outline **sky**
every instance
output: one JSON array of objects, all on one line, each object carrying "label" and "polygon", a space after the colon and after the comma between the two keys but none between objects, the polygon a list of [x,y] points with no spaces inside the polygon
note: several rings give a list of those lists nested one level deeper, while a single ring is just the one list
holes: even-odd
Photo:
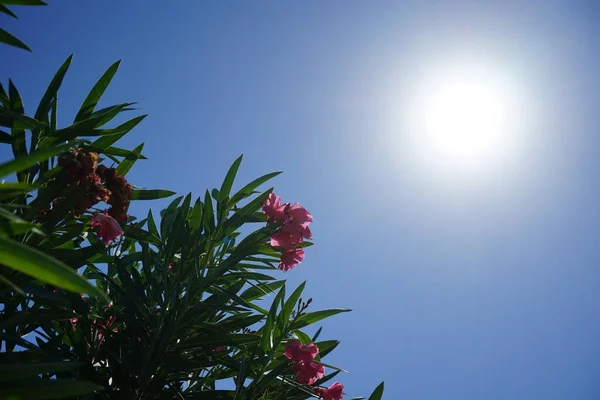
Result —
[{"label": "sky", "polygon": [[[342,343],[327,359],[351,373],[337,376],[349,397],[368,396],[381,380],[386,382],[385,399],[511,399],[600,399],[600,319],[598,315],[600,211],[600,115],[596,108],[600,102],[600,8],[592,1],[468,1],[179,2],[49,0],[49,7],[17,9],[19,22],[0,15],[0,23],[34,49],[32,53],[0,46],[0,71],[3,82],[12,77],[31,115],[56,68],[72,53],[76,56],[59,95],[59,125],[68,126],[91,86],[112,62],[124,60],[101,105],[135,101],[148,118],[119,144],[128,149],[144,141],[147,160],[136,165],[127,178],[135,185],[199,194],[220,184],[231,162],[244,153],[237,187],[264,173],[282,170],[273,183],[284,201],[299,202],[313,214],[314,243],[301,266],[283,275],[292,287],[305,280],[314,308],[347,307],[355,311],[325,320],[322,337],[339,339]],[[517,138],[509,155],[492,164],[482,159],[468,171],[414,157],[405,118],[418,84],[430,72],[450,66],[467,71],[473,65],[486,65],[511,79],[516,89],[509,101],[518,111],[511,133]],[[134,211],[159,210],[166,202],[136,204]],[[0,149],[0,160],[8,160],[9,152]]]}]

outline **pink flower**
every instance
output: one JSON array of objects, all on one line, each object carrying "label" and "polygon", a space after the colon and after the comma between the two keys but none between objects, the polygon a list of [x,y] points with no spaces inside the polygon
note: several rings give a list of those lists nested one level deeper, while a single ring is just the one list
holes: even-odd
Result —
[{"label": "pink flower", "polygon": [[312,215],[298,203],[285,207],[285,216],[284,225],[281,231],[293,233],[300,233],[304,238],[311,239],[312,234],[308,226],[313,220]]},{"label": "pink flower", "polygon": [[310,385],[314,384],[317,380],[322,378],[324,374],[324,366],[320,364],[312,363],[312,362],[308,364],[296,365],[293,370],[297,373],[297,381],[302,384]]},{"label": "pink flower", "polygon": [[288,204],[280,205],[280,197],[274,194],[275,193],[270,193],[267,201],[264,203],[262,211],[266,215],[269,222],[283,222],[285,217],[284,212],[285,209]]},{"label": "pink flower", "polygon": [[271,238],[271,246],[277,248],[281,248],[285,250],[290,250],[295,248],[299,244],[303,242],[302,234],[299,232],[287,232],[282,230],[273,234]]},{"label": "pink flower", "polygon": [[287,250],[282,253],[281,260],[278,268],[281,270],[286,271],[293,269],[297,265],[302,262],[305,256],[305,251],[301,248],[296,249]]},{"label": "pink flower", "polygon": [[172,270],[173,266],[172,264],[169,264],[167,270]]},{"label": "pink flower", "polygon": [[288,359],[292,359],[296,364],[300,364],[307,365],[313,362],[314,358],[318,353],[318,347],[314,344],[309,344],[303,345],[297,340],[289,340],[286,345],[285,349],[284,354]]},{"label": "pink flower", "polygon": [[73,329],[76,329],[78,321],[78,318],[76,317],[74,317],[70,319],[70,323],[71,323]]},{"label": "pink flower", "polygon": [[106,213],[101,214],[96,212],[92,218],[91,222],[91,226],[95,227],[99,226],[98,236],[103,239],[104,246],[109,246],[113,241],[125,233],[117,221]]},{"label": "pink flower", "polygon": [[343,400],[343,394],[344,386],[338,382],[334,382],[329,388],[315,388],[316,393],[318,394],[320,399],[327,400]]}]

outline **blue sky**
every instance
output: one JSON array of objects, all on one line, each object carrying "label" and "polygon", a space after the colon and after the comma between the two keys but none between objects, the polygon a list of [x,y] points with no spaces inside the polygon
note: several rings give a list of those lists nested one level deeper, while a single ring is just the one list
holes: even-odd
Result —
[{"label": "blue sky", "polygon": [[[329,361],[352,372],[339,377],[350,397],[368,394],[382,380],[386,381],[386,399],[595,399],[600,397],[600,321],[597,313],[600,278],[598,246],[600,146],[600,77],[599,7],[588,1],[505,2],[432,1],[318,2],[148,2],[144,0],[88,2],[61,0],[39,9],[19,8],[20,22],[1,16],[3,25],[31,46],[33,54],[0,46],[2,79],[13,78],[31,114],[55,70],[71,52],[76,56],[59,98],[62,124],[69,124],[90,87],[113,61],[124,59],[103,105],[135,100],[149,117],[121,143],[124,148],[146,142],[144,154],[151,160],[138,164],[128,177],[135,185],[198,193],[219,185],[230,163],[240,154],[245,154],[238,184],[275,169],[286,172],[274,182],[284,201],[299,201],[314,214],[314,242],[303,264],[285,275],[293,285],[306,279],[316,307],[347,307],[355,310],[327,321],[323,336],[343,340]],[[527,99],[520,134],[524,139],[519,153],[498,171],[467,180],[413,163],[402,144],[402,105],[411,100],[407,90],[422,71],[461,58],[492,60],[515,77]],[[0,159],[10,156],[2,148]]]}]

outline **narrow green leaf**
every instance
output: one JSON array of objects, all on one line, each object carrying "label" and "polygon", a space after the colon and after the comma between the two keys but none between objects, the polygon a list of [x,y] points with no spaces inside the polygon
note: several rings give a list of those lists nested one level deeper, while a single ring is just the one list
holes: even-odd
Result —
[{"label": "narrow green leaf", "polygon": [[253,334],[232,334],[225,332],[216,332],[212,334],[198,335],[192,339],[184,341],[183,340],[179,343],[175,345],[175,348],[182,349],[201,347],[207,350],[211,347],[221,345],[239,345],[258,342],[261,338],[257,335]]},{"label": "narrow green leaf", "polygon": [[306,285],[306,281],[302,282],[290,296],[284,305],[282,309],[282,316],[283,322],[287,324],[292,312],[294,309]]},{"label": "narrow green leaf", "polygon": [[24,115],[15,112],[5,107],[0,107],[0,118],[2,118],[2,125],[7,127],[14,128],[22,129],[26,128],[31,129],[46,129],[47,125],[34,119]]},{"label": "narrow green leaf", "polygon": [[324,357],[328,354],[332,352],[340,343],[340,341],[336,340],[326,340],[316,343],[314,343],[318,346],[319,350],[319,357]]},{"label": "narrow green leaf", "polygon": [[20,363],[16,364],[12,363],[7,365],[0,365],[0,382],[3,382],[31,377],[35,377],[40,374],[45,374],[73,370],[80,364],[76,362],[57,362],[45,363],[41,362],[39,363],[28,363],[24,364]]},{"label": "narrow green leaf", "polygon": [[33,6],[44,6],[48,4],[41,0],[0,0],[0,4],[11,5]]},{"label": "narrow green leaf", "polygon": [[120,60],[110,66],[96,83],[87,96],[79,110],[75,118],[74,122],[76,122],[87,119],[93,112],[95,107],[109,85],[112,79],[117,71],[120,64]]},{"label": "narrow green leaf", "polygon": [[8,8],[3,5],[0,4],[0,12],[4,13],[16,19],[18,19],[18,17]]},{"label": "narrow green leaf", "polygon": [[313,336],[312,339],[313,342],[316,342],[322,331],[322,327],[320,327]]},{"label": "narrow green leaf", "polygon": [[170,197],[177,193],[167,190],[133,190],[132,195],[130,199],[133,200],[152,200]]},{"label": "narrow green leaf", "polygon": [[214,231],[215,227],[214,213],[211,196],[207,189],[205,194],[204,211],[203,215],[204,217],[204,226],[206,233],[210,234]]},{"label": "narrow green leaf", "polygon": [[[16,129],[13,125],[12,134],[12,147],[14,158],[25,156],[27,153],[25,138],[25,129]],[[20,114],[24,114],[24,109],[21,97],[17,89],[10,78],[9,80],[9,91],[10,107],[12,111]],[[19,181],[25,181],[25,173],[19,171],[17,175]]]},{"label": "narrow green leaf", "polygon": [[254,180],[245,186],[232,196],[229,202],[229,206],[231,207],[235,205],[240,201],[252,194],[254,190],[264,183],[278,175],[282,172],[273,172],[275,173],[270,173],[262,176]]},{"label": "narrow green leaf", "polygon": [[45,254],[38,250],[6,238],[0,238],[0,263],[6,266],[19,271],[35,278],[39,280],[76,293],[87,293],[91,295],[100,297],[108,301],[106,294],[101,291],[86,280],[71,268],[55,259]]},{"label": "narrow green leaf", "polygon": [[[111,146],[105,149],[102,149],[94,147],[87,146],[86,149],[93,152],[102,153],[109,156],[125,157],[132,156],[136,156],[131,150],[123,149]],[[146,159],[148,158],[141,154],[136,159]]]},{"label": "narrow green leaf", "polygon": [[3,43],[19,48],[26,50],[31,52],[31,50],[27,45],[17,38],[11,34],[4,30],[0,28],[0,42]]},{"label": "narrow green leaf", "polygon": [[272,282],[252,284],[253,285],[246,290],[239,296],[248,302],[261,298],[266,295],[271,294],[285,284],[284,280]]},{"label": "narrow green leaf", "polygon": [[303,332],[299,330],[295,330],[294,333],[302,344],[308,344],[313,343],[313,342],[309,336]]},{"label": "narrow green leaf", "polygon": [[126,237],[128,237],[139,240],[143,242],[159,246],[161,243],[160,239],[156,236],[147,231],[143,230],[140,228],[128,226],[122,226]]},{"label": "narrow green leaf", "polygon": [[376,388],[373,392],[369,398],[369,400],[381,400],[383,395],[384,389],[384,382],[381,382]]},{"label": "narrow green leaf", "polygon": [[116,169],[117,173],[122,176],[125,176],[133,166],[137,160],[138,157],[141,153],[144,147],[144,143],[142,143],[131,152],[136,156],[129,156],[122,160]]},{"label": "narrow green leaf", "polygon": [[51,105],[53,100],[56,96],[59,89],[71,63],[73,56],[74,55],[70,55],[56,72],[50,83],[39,104],[35,114],[35,120],[45,121],[47,120]]},{"label": "narrow green leaf", "polygon": [[200,196],[196,201],[189,217],[189,225],[192,231],[196,231],[202,228],[202,215],[203,205]]},{"label": "narrow green leaf", "polygon": [[262,335],[261,346],[264,352],[268,352],[273,346],[273,332],[275,321],[277,317],[277,311],[282,300],[285,296],[285,285],[281,287],[281,288],[275,297],[272,304],[268,314],[267,319],[263,328]]},{"label": "narrow green leaf", "polygon": [[337,308],[335,309],[329,309],[312,312],[307,313],[303,314],[297,318],[293,325],[293,329],[299,329],[303,327],[307,326],[324,319],[340,313],[346,312],[350,312],[350,309],[345,309]]},{"label": "narrow green leaf", "polygon": [[147,223],[149,232],[157,237],[159,237],[159,233],[153,216],[152,210],[148,210]]},{"label": "narrow green leaf", "polygon": [[96,140],[90,144],[90,147],[96,148],[102,151],[106,149],[110,146],[118,141],[122,137],[137,126],[141,121],[147,117],[147,115],[143,115],[134,118],[120,125],[113,129],[116,133],[108,136],[104,136]]},{"label": "narrow green leaf", "polygon": [[231,166],[228,171],[219,191],[218,203],[219,211],[220,218],[226,210],[225,209],[226,204],[224,203],[228,200],[232,186],[238,171],[244,155],[242,155],[236,159]]},{"label": "narrow green leaf", "polygon": [[0,143],[11,144],[12,144],[12,137],[9,133],[0,130]]},{"label": "narrow green leaf", "polygon": [[44,161],[52,157],[56,156],[69,150],[72,145],[66,144],[60,146],[39,150],[31,153],[25,157],[21,157],[0,165],[0,177],[4,177],[16,172],[25,170],[41,161]]},{"label": "narrow green leaf", "polygon": [[107,134],[113,134],[112,130],[106,130],[96,129],[116,117],[127,105],[126,103],[109,107],[105,109],[100,113],[95,113],[87,119],[82,121],[77,122],[70,126],[62,129],[57,130],[52,132],[51,137],[60,139],[62,141],[75,139],[79,136],[87,137],[92,136],[99,136]]},{"label": "narrow green leaf", "polygon": [[103,390],[105,388],[89,381],[80,381],[65,379],[56,379],[52,380],[46,379],[29,379],[24,381],[19,381],[9,384],[3,385],[0,391],[0,399],[14,400],[23,400],[27,399],[44,400],[63,399],[86,394],[99,390]]},{"label": "narrow green leaf", "polygon": [[0,197],[4,197],[5,193],[11,193],[9,194],[18,193],[27,193],[40,187],[36,185],[23,182],[5,182],[0,184]]}]

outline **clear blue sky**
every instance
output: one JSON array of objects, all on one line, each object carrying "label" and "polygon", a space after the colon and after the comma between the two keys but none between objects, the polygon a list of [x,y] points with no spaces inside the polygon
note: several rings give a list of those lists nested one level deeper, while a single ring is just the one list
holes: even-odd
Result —
[{"label": "clear blue sky", "polygon": [[[136,185],[197,193],[219,185],[230,163],[241,153],[246,154],[238,184],[275,169],[286,172],[274,182],[284,201],[299,201],[312,212],[315,247],[308,249],[305,263],[286,275],[292,285],[306,279],[316,307],[349,307],[355,311],[327,321],[323,336],[343,340],[329,361],[350,370],[352,375],[339,376],[350,396],[367,395],[382,380],[386,381],[386,399],[448,399],[459,400],[600,399],[600,245],[600,177],[600,77],[600,8],[591,1],[502,1],[494,2],[448,1],[178,2],[57,0],[42,8],[18,8],[19,22],[0,16],[5,27],[31,45],[33,54],[0,46],[0,78],[13,77],[31,114],[54,71],[70,53],[76,54],[60,98],[62,124],[68,124],[87,92],[105,68],[118,59],[124,60],[103,105],[135,100],[149,117],[120,144],[127,148],[146,141],[145,154],[151,159],[136,166],[128,178]],[[483,177],[476,183],[428,176],[405,159],[403,149],[394,147],[388,138],[405,134],[394,121],[394,96],[401,96],[411,77],[441,56],[466,55],[493,57],[518,76],[534,105],[525,132],[529,145],[506,174]]]}]

